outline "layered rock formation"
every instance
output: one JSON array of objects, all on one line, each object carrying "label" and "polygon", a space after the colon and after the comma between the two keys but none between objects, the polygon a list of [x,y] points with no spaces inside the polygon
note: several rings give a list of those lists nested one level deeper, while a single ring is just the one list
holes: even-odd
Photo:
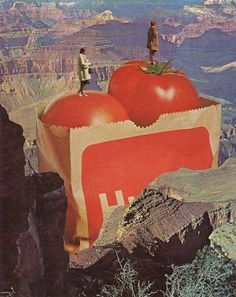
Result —
[{"label": "layered rock formation", "polygon": [[[0,43],[0,54],[7,59],[12,58],[19,58],[25,55],[28,57],[29,55],[38,49],[41,50],[46,50],[40,47],[49,45],[57,47],[61,46],[56,44],[65,41],[64,46],[66,47],[69,46],[70,38],[76,37],[76,43],[78,47],[87,46],[80,41],[76,35],[83,29],[87,30],[91,26],[104,24],[115,21],[121,23],[131,22],[129,20],[119,17],[113,15],[112,11],[108,10],[98,14],[93,11],[80,9],[72,9],[52,3],[30,4],[20,2],[16,2],[12,8],[0,11],[0,30],[1,34]],[[60,51],[56,53],[61,55]],[[68,47],[68,51],[70,52],[70,48]]]},{"label": "layered rock formation", "polygon": [[65,283],[68,260],[67,254],[64,250],[63,238],[65,221],[65,217],[67,206],[67,201],[64,189],[62,187],[62,180],[55,174],[47,173],[49,174],[35,174],[26,178],[25,183],[25,195],[28,199],[29,203],[28,216],[28,228],[26,232],[20,234],[17,240],[18,254],[18,262],[15,271],[16,277],[18,281],[17,291],[23,296],[30,297],[57,296],[64,296]]},{"label": "layered rock formation", "polygon": [[203,21],[204,20],[201,20],[197,23],[193,23],[186,25],[182,31],[180,33],[167,35],[165,34],[160,34],[164,41],[165,40],[178,46],[180,46],[185,40],[199,37],[203,35],[206,32],[213,29],[218,29],[223,32],[228,33],[232,33],[236,31],[236,22],[233,20],[218,20],[216,16],[216,19],[213,21],[207,19]]},{"label": "layered rock formation", "polygon": [[216,4],[221,5],[226,5],[224,4],[228,5],[231,5],[236,4],[236,2],[233,0],[204,0],[203,3],[205,5],[218,5]]},{"label": "layered rock formation", "polygon": [[[209,6],[209,3],[203,3],[206,5],[197,5],[189,6],[187,5],[183,7],[182,14],[183,20],[186,17],[185,25],[181,29],[181,31],[175,34],[161,34],[161,37],[165,40],[178,46],[187,40],[190,39],[202,36],[206,32],[213,29],[217,29],[223,32],[228,33],[232,33],[236,31],[236,23],[234,17],[236,13],[236,7],[232,5],[230,6],[223,6],[217,7],[213,6]],[[174,15],[169,18],[169,24],[175,24],[174,19],[175,21],[176,16]],[[189,23],[188,19],[190,16],[192,19]]]},{"label": "layered rock formation", "polygon": [[40,100],[53,99],[51,98],[62,96],[63,93],[72,92],[72,93],[76,91],[76,83],[74,77],[75,77],[74,73],[62,74],[52,73],[48,73],[44,74],[40,73],[39,74],[21,75],[7,76],[2,79],[2,84],[0,84],[0,91],[1,97],[0,102],[8,111],[16,110],[20,107],[35,103]]},{"label": "layered rock formation", "polygon": [[[60,57],[56,58],[51,56],[51,59],[46,59],[46,51],[49,57],[54,54],[50,50],[51,47],[48,46],[46,49],[42,48],[43,53],[39,52],[39,55],[34,54],[31,58],[18,60],[16,59],[10,59],[6,61],[2,61],[0,65],[0,74],[2,78],[2,83],[4,82],[3,78],[10,75],[15,74],[25,74],[38,73],[40,76],[40,73],[68,73],[74,70],[74,58],[70,56],[66,58]],[[55,45],[55,51],[59,50]],[[39,59],[35,60],[37,56]],[[77,54],[78,52],[78,46],[77,48]],[[34,60],[34,55],[36,56]]]},{"label": "layered rock formation", "polygon": [[1,247],[0,254],[0,287],[3,288],[8,287],[13,281],[13,273],[17,263],[17,253],[18,255],[16,244],[17,239],[20,233],[25,231],[27,227],[27,202],[24,196],[24,168],[25,160],[23,150],[24,139],[23,134],[23,129],[18,125],[10,121],[6,112],[0,104],[0,143],[1,141],[0,150],[0,199],[0,243]]},{"label": "layered rock formation", "polygon": [[[47,33],[41,38],[37,35],[37,45],[32,52],[20,58],[10,57],[0,60],[0,92],[1,96],[0,103],[9,111],[15,110],[19,107],[42,99],[44,100],[53,98],[54,96],[58,97],[64,94],[76,92],[78,87],[77,74],[77,60],[80,47],[86,46],[88,54],[94,66],[93,80],[95,85],[100,82],[108,79],[114,69],[120,62],[120,57],[114,52],[112,43],[106,39],[99,33],[93,30],[88,29],[79,31],[79,28],[73,35],[68,34],[64,39],[59,31],[59,40],[55,40],[54,32]],[[112,63],[107,61],[113,61]]]},{"label": "layered rock formation", "polygon": [[29,4],[22,2],[18,2],[16,1],[13,5],[11,9],[11,11],[19,11],[22,16],[22,17],[30,19],[32,23],[36,26],[38,25],[39,27],[39,22],[42,22],[42,19],[45,24],[54,24],[60,20],[66,17],[66,16],[63,10],[59,9],[56,4],[57,3],[42,3],[38,5],[33,4],[35,3]]},{"label": "layered rock formation", "polygon": [[0,252],[0,291],[8,291],[12,287],[16,290],[19,297],[65,296],[64,292],[65,276],[68,260],[67,255],[64,250],[63,239],[67,202],[65,193],[62,187],[62,180],[55,174],[50,173],[46,174],[35,174],[31,176],[25,177],[24,172],[25,157],[23,151],[24,138],[22,134],[23,130],[20,126],[10,121],[4,108],[0,107],[0,137],[1,141],[0,152]]},{"label": "layered rock formation", "polygon": [[[24,74],[2,77],[0,84],[0,95],[1,93],[0,103],[6,108],[8,112],[16,110],[20,107],[30,104],[33,104],[41,100],[49,100],[53,98],[77,92],[79,86],[79,82],[77,77],[75,63],[71,72],[53,72],[44,73]],[[119,63],[104,63],[103,65],[97,64],[93,67],[94,72],[92,76],[93,89],[100,89],[97,85],[101,82],[107,82],[114,70],[118,67]],[[68,64],[64,63],[65,67]]]},{"label": "layered rock formation", "polygon": [[222,125],[222,134],[220,143],[219,156],[218,164],[221,165],[225,162],[224,161],[230,158],[235,158],[236,156],[236,126],[228,125]]},{"label": "layered rock formation", "polygon": [[88,24],[91,25],[104,24],[110,21],[115,21],[123,23],[129,23],[130,21],[130,20],[123,18],[115,16],[114,16],[112,11],[110,10],[106,10],[96,15],[92,16],[88,19]]},{"label": "layered rock formation", "polygon": [[[27,73],[31,79],[37,79],[43,76],[42,75],[46,76],[51,73],[55,75],[59,74],[64,75],[68,74],[77,70],[77,64],[76,66],[78,55],[79,49],[77,46],[77,50],[73,52],[73,54],[63,58],[62,57],[58,58],[53,57],[53,50],[51,53],[49,45],[42,56],[40,52],[36,53],[40,59],[36,61],[32,58],[33,59],[17,60],[10,60],[6,62],[0,62],[0,92],[3,92],[6,87],[7,83],[10,83],[14,78],[8,77],[14,74],[18,74],[22,75]],[[95,55],[94,68],[96,70],[100,67],[115,67],[112,65],[119,65],[121,62],[117,59],[112,62],[106,61],[104,55],[103,58],[100,56],[101,60],[98,64],[96,61],[97,57]],[[8,93],[11,92],[10,84]],[[55,52],[59,49],[54,48]],[[12,84],[12,91],[14,87]],[[66,49],[68,51],[68,45]],[[33,75],[30,76],[30,74],[35,74]]]},{"label": "layered rock formation", "polygon": [[[168,195],[181,201],[190,202],[210,202],[208,203],[217,202],[221,203],[224,202],[231,202],[232,206],[236,204],[236,199],[235,195],[236,189],[235,177],[236,169],[236,159],[228,159],[221,167],[214,169],[195,171],[187,169],[182,169],[178,171],[164,174],[156,178],[151,184],[151,188],[158,190],[162,193]],[[235,218],[235,215],[232,211],[231,215]]]},{"label": "layered rock formation", "polygon": [[227,159],[236,157],[236,122],[235,120],[236,110],[235,106],[231,103],[226,101],[221,101],[222,107],[222,119],[221,132],[220,147],[219,151],[218,164],[219,166],[223,164]]},{"label": "layered rock formation", "polygon": [[232,210],[229,204],[205,203],[184,203],[164,195],[160,192],[150,187],[145,190],[131,206],[124,210],[122,219],[120,218],[121,210],[113,213],[112,218],[104,228],[96,245],[111,245],[115,243],[121,244],[130,254],[134,253],[147,254],[156,258],[159,263],[169,265],[172,263],[182,264],[194,258],[196,251],[206,245],[212,230],[228,221]]}]

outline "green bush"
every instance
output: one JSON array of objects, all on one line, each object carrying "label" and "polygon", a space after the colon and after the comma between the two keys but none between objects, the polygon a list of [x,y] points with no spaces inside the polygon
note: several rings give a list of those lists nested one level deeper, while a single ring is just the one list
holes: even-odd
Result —
[{"label": "green bush", "polygon": [[117,261],[120,267],[118,272],[115,277],[115,285],[105,285],[102,290],[100,294],[96,296],[105,297],[146,297],[153,296],[157,293],[152,291],[151,291],[153,284],[154,283],[148,282],[141,282],[138,278],[138,274],[131,265],[129,260],[125,261],[120,259],[118,255],[117,256]]},{"label": "green bush", "polygon": [[117,261],[119,264],[119,270],[115,277],[115,285],[105,285],[102,290],[101,294],[96,296],[105,297],[147,297],[152,296],[175,297],[236,297],[235,265],[230,261],[215,251],[206,246],[203,250],[198,252],[195,259],[191,263],[181,266],[172,266],[172,274],[166,276],[166,292],[159,291],[153,292],[154,283],[146,282],[141,282],[138,278],[138,274],[131,265],[129,261],[121,260],[117,255]]},{"label": "green bush", "polygon": [[1,291],[0,293],[0,297],[11,297],[16,296],[16,294],[15,290],[11,287],[10,291]]},{"label": "green bush", "polygon": [[166,292],[162,294],[165,297],[231,297],[236,297],[236,285],[233,276],[235,267],[232,262],[223,257],[220,257],[219,254],[214,251],[210,248],[205,248],[199,252],[193,262],[179,267],[173,265],[173,273],[167,277],[166,288]]}]

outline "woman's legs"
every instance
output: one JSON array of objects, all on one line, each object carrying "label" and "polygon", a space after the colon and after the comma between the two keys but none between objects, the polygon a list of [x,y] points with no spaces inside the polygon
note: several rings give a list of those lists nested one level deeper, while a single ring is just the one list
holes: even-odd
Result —
[{"label": "woman's legs", "polygon": [[89,96],[85,94],[84,91],[84,89],[85,85],[89,82],[85,81],[82,80],[80,83],[79,95],[80,94],[82,96]]},{"label": "woman's legs", "polygon": [[85,95],[83,91],[84,91],[84,86],[87,84],[83,81],[81,81],[80,86],[79,92],[78,93],[82,95]]}]

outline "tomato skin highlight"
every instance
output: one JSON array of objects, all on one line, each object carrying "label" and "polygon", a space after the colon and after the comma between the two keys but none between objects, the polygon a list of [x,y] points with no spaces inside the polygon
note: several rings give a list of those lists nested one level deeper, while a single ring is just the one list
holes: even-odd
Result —
[{"label": "tomato skin highlight", "polygon": [[159,75],[155,74],[147,74],[139,68],[143,67],[140,60],[140,64],[137,60],[132,63],[130,62],[120,67],[113,73],[108,86],[108,93],[110,94],[119,100],[126,110],[131,120],[135,122],[137,125],[145,127],[154,123],[159,118],[161,114],[184,111],[199,108],[200,106],[200,100],[197,92],[191,81],[182,72],[172,73],[163,73]]},{"label": "tomato skin highlight", "polygon": [[71,128],[88,126],[93,125],[98,125],[106,123],[117,122],[127,120],[129,119],[127,113],[123,107],[115,98],[110,95],[106,93],[98,92],[87,92],[88,97],[80,97],[79,94],[71,95],[63,97],[51,102],[45,109],[42,115],[41,120],[45,124],[61,126]]}]

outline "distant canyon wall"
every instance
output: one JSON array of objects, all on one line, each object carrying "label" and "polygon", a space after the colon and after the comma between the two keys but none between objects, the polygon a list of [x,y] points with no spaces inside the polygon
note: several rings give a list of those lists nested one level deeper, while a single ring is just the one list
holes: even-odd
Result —
[{"label": "distant canyon wall", "polygon": [[65,57],[67,58],[61,58],[43,59],[39,59],[37,60],[29,58],[30,59],[24,59],[18,60],[14,59],[10,59],[6,61],[0,61],[0,83],[4,82],[3,81],[3,77],[6,76],[15,74],[19,74],[42,73],[54,72],[55,73],[67,73],[71,72],[75,70],[75,60],[72,58]]},{"label": "distant canyon wall", "polygon": [[226,21],[219,20],[203,19],[198,22],[186,25],[182,31],[176,34],[161,34],[162,39],[169,42],[179,46],[184,42],[189,39],[191,39],[196,38],[201,36],[206,32],[213,29],[217,29],[223,32],[231,34],[236,32],[236,24],[234,20],[224,20]]},{"label": "distant canyon wall", "polygon": [[[29,58],[29,59],[20,60],[16,60],[12,59],[7,61],[0,61],[0,86],[6,81],[5,77],[10,76],[16,74],[36,74],[36,76],[42,74],[52,73],[57,74],[67,74],[72,72],[77,73],[77,62],[76,58],[70,57],[50,58],[46,60],[46,56],[45,59],[37,59],[39,60]],[[98,63],[92,66],[99,80],[103,80],[100,75],[102,69],[104,74],[104,78],[106,78],[122,63],[116,62],[114,64],[111,62],[107,62],[107,66],[105,61],[104,63]]]},{"label": "distant canyon wall", "polygon": [[[71,58],[55,58],[57,59],[43,60],[12,60],[0,63],[0,102],[7,110],[9,112],[30,103],[36,102],[38,100],[44,100],[55,97],[60,96],[65,93],[72,93],[76,92],[79,86],[76,63],[75,59]],[[106,65],[97,65],[93,66],[94,73],[92,75],[92,80],[96,83],[107,81],[113,72],[118,66],[118,64],[113,64]]]}]

